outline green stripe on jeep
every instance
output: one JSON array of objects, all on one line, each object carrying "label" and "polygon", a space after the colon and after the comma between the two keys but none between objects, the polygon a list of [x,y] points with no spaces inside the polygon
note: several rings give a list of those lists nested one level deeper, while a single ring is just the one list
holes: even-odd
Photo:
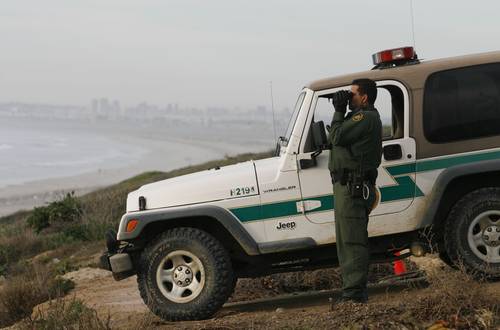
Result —
[{"label": "green stripe on jeep", "polygon": [[397,185],[388,186],[380,187],[381,197],[381,203],[411,198],[424,196],[423,192],[419,188],[415,183],[411,177],[407,176],[399,177],[393,179],[397,182]]},{"label": "green stripe on jeep", "polygon": [[[301,212],[297,212],[297,203],[303,200],[299,199],[297,200],[287,201],[268,204],[264,204],[261,206],[257,205],[245,207],[230,209],[230,210],[240,221],[244,222],[289,216],[293,216],[301,214]],[[328,210],[332,210],[334,203],[333,195],[331,194],[305,199],[308,200],[319,200],[321,203],[321,207],[308,212],[316,212]]]},{"label": "green stripe on jeep", "polygon": [[[245,222],[298,215],[302,212],[297,212],[297,203],[302,200],[294,200],[261,205],[262,207],[257,205],[231,209],[230,210],[240,221]],[[381,194],[381,203],[413,198],[413,196],[418,197],[424,196],[423,192],[418,188],[409,176],[395,178],[397,185],[382,187],[380,188]],[[333,210],[334,208],[334,196],[331,194],[305,199],[308,200],[319,200],[321,203],[321,207],[307,212],[310,213]]]},{"label": "green stripe on jeep", "polygon": [[468,163],[480,161],[500,159],[500,151],[495,151],[493,152],[488,152],[476,154],[471,154],[432,160],[426,160],[420,161],[416,163],[405,164],[388,167],[386,168],[389,173],[394,176],[398,175],[435,170]]},{"label": "green stripe on jeep", "polygon": [[[415,163],[398,165],[386,168],[389,174],[394,176],[434,170],[479,161],[500,159],[500,151],[495,151],[478,154],[472,154],[433,160],[425,160]],[[236,208],[230,210],[240,221],[244,222],[262,220],[281,217],[299,215],[296,203],[302,200],[298,200],[286,201],[267,204]],[[412,178],[408,176],[403,176],[394,178],[397,184],[388,186],[380,187],[381,197],[381,203],[407,199],[424,196],[424,194],[416,184]],[[308,200],[321,200],[321,207],[307,212],[311,213],[323,211],[333,210],[334,206],[334,196],[331,194],[305,199]]]}]

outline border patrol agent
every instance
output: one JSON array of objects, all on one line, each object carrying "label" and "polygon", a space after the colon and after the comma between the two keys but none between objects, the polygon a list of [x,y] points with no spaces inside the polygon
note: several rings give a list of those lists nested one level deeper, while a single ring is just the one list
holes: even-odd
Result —
[{"label": "border patrol agent", "polygon": [[[338,91],[331,96],[335,110],[328,137],[331,147],[329,166],[333,182],[336,240],[337,253],[341,270],[343,283],[343,292],[340,302],[347,301],[366,303],[368,299],[367,290],[367,279],[369,262],[368,239],[367,227],[368,223],[368,215],[378,202],[378,192],[375,187],[377,171],[381,161],[382,149],[382,125],[378,111],[373,107],[377,94],[377,88],[375,82],[369,79],[357,79],[352,82],[351,91]],[[351,111],[346,115],[346,108],[348,104]]]}]

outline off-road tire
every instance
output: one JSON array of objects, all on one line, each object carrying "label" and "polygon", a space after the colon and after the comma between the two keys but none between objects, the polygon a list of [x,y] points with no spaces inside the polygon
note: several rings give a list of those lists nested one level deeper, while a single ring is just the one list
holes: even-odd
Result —
[{"label": "off-road tire", "polygon": [[[181,227],[169,230],[161,234],[145,248],[140,258],[137,280],[141,297],[150,310],[155,314],[163,319],[170,321],[193,320],[207,319],[219,310],[233,292],[236,280],[232,268],[230,257],[220,242],[207,232],[194,228]],[[191,301],[184,303],[177,303],[168,299],[160,290],[156,278],[156,272],[162,261],[168,254],[180,250],[188,251],[197,257],[203,265],[205,276],[205,281],[202,289],[198,296]]]},{"label": "off-road tire", "polygon": [[[500,188],[493,187],[483,188],[471,192],[462,197],[453,207],[446,220],[444,235],[444,246],[449,259],[457,269],[465,268],[466,271],[478,278],[495,279],[500,279],[500,262],[488,263],[476,256],[468,242],[468,233],[469,227],[475,218],[480,214],[486,211],[493,210],[500,211]],[[500,219],[498,223],[500,226]]]}]

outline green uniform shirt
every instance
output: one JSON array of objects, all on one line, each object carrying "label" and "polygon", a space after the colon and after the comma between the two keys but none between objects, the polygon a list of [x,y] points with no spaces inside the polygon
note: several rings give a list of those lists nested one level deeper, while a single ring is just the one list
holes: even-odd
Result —
[{"label": "green uniform shirt", "polygon": [[330,154],[329,165],[330,171],[338,172],[344,168],[355,171],[360,170],[365,171],[379,168],[381,160],[382,150],[382,125],[378,111],[371,104],[365,108],[355,110],[346,115],[341,112],[335,112],[333,118],[330,129],[328,139],[332,146]]}]

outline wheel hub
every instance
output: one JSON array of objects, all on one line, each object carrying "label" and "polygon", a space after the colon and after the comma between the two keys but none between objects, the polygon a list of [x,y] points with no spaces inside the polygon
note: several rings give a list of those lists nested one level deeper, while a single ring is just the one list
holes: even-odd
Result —
[{"label": "wheel hub", "polygon": [[475,256],[488,263],[500,263],[500,210],[487,210],[475,216],[475,217],[471,222],[469,226],[467,238],[468,244]]},{"label": "wheel hub", "polygon": [[175,303],[187,303],[195,299],[202,291],[205,285],[205,272],[203,264],[199,258],[191,252],[184,250],[176,250],[163,257],[157,267],[156,274],[156,282],[161,293],[169,300]]},{"label": "wheel hub", "polygon": [[177,266],[173,273],[173,278],[176,285],[183,287],[185,287],[192,283],[193,277],[193,273],[191,269],[191,268],[186,265]]},{"label": "wheel hub", "polygon": [[486,245],[495,247],[496,246],[500,245],[500,226],[494,225],[490,225],[483,230],[483,237],[482,235],[483,240]]}]

